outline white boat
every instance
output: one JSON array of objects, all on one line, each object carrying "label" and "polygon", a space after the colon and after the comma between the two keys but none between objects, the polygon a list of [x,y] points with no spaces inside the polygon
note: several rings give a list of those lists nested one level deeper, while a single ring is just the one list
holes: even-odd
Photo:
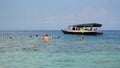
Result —
[{"label": "white boat", "polygon": [[103,24],[95,23],[89,23],[85,24],[81,24],[73,25],[69,25],[67,29],[62,29],[62,32],[65,34],[77,34],[90,35],[94,35],[103,34],[99,29],[98,31],[98,27],[100,30],[100,28],[102,25]]}]

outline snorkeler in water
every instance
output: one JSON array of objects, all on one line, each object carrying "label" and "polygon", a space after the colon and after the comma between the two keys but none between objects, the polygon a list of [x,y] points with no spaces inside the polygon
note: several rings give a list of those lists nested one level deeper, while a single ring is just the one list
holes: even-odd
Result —
[{"label": "snorkeler in water", "polygon": [[11,36],[10,39],[13,39]]},{"label": "snorkeler in water", "polygon": [[38,37],[38,35],[34,35],[37,37]]},{"label": "snorkeler in water", "polygon": [[33,35],[28,36],[31,38],[32,36]]},{"label": "snorkeler in water", "polygon": [[58,39],[62,37],[59,36],[55,37],[53,37],[51,38]]}]

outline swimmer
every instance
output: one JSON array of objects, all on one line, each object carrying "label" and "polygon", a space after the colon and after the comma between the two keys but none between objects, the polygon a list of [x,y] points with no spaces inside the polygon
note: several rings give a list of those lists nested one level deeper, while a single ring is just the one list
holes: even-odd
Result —
[{"label": "swimmer", "polygon": [[37,37],[38,37],[38,35],[34,35]]},{"label": "swimmer", "polygon": [[59,36],[55,37],[53,37],[51,38],[58,39],[62,37]]},{"label": "swimmer", "polygon": [[13,39],[11,36],[10,39]]},{"label": "swimmer", "polygon": [[60,38],[60,36],[56,37],[59,38]]},{"label": "swimmer", "polygon": [[48,42],[50,38],[47,33],[44,37],[43,35],[43,40],[46,42]]},{"label": "swimmer", "polygon": [[28,36],[31,38],[32,36],[33,35]]}]

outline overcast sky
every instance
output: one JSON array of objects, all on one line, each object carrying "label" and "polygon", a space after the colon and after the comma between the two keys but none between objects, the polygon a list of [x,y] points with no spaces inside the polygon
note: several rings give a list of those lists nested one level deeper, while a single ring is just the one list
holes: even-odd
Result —
[{"label": "overcast sky", "polygon": [[0,0],[0,30],[59,30],[68,26],[69,25],[85,23],[99,23],[103,24],[102,30],[120,30],[120,0]]}]

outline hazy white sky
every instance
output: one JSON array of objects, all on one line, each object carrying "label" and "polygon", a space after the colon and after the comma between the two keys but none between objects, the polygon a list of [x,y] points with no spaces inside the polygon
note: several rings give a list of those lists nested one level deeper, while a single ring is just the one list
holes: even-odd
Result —
[{"label": "hazy white sky", "polygon": [[60,30],[60,29],[68,26],[69,25],[73,24],[88,23],[99,23],[103,24],[103,25],[102,29],[107,30],[120,30],[120,10],[119,8],[120,4],[120,0],[0,0],[0,30]]}]

